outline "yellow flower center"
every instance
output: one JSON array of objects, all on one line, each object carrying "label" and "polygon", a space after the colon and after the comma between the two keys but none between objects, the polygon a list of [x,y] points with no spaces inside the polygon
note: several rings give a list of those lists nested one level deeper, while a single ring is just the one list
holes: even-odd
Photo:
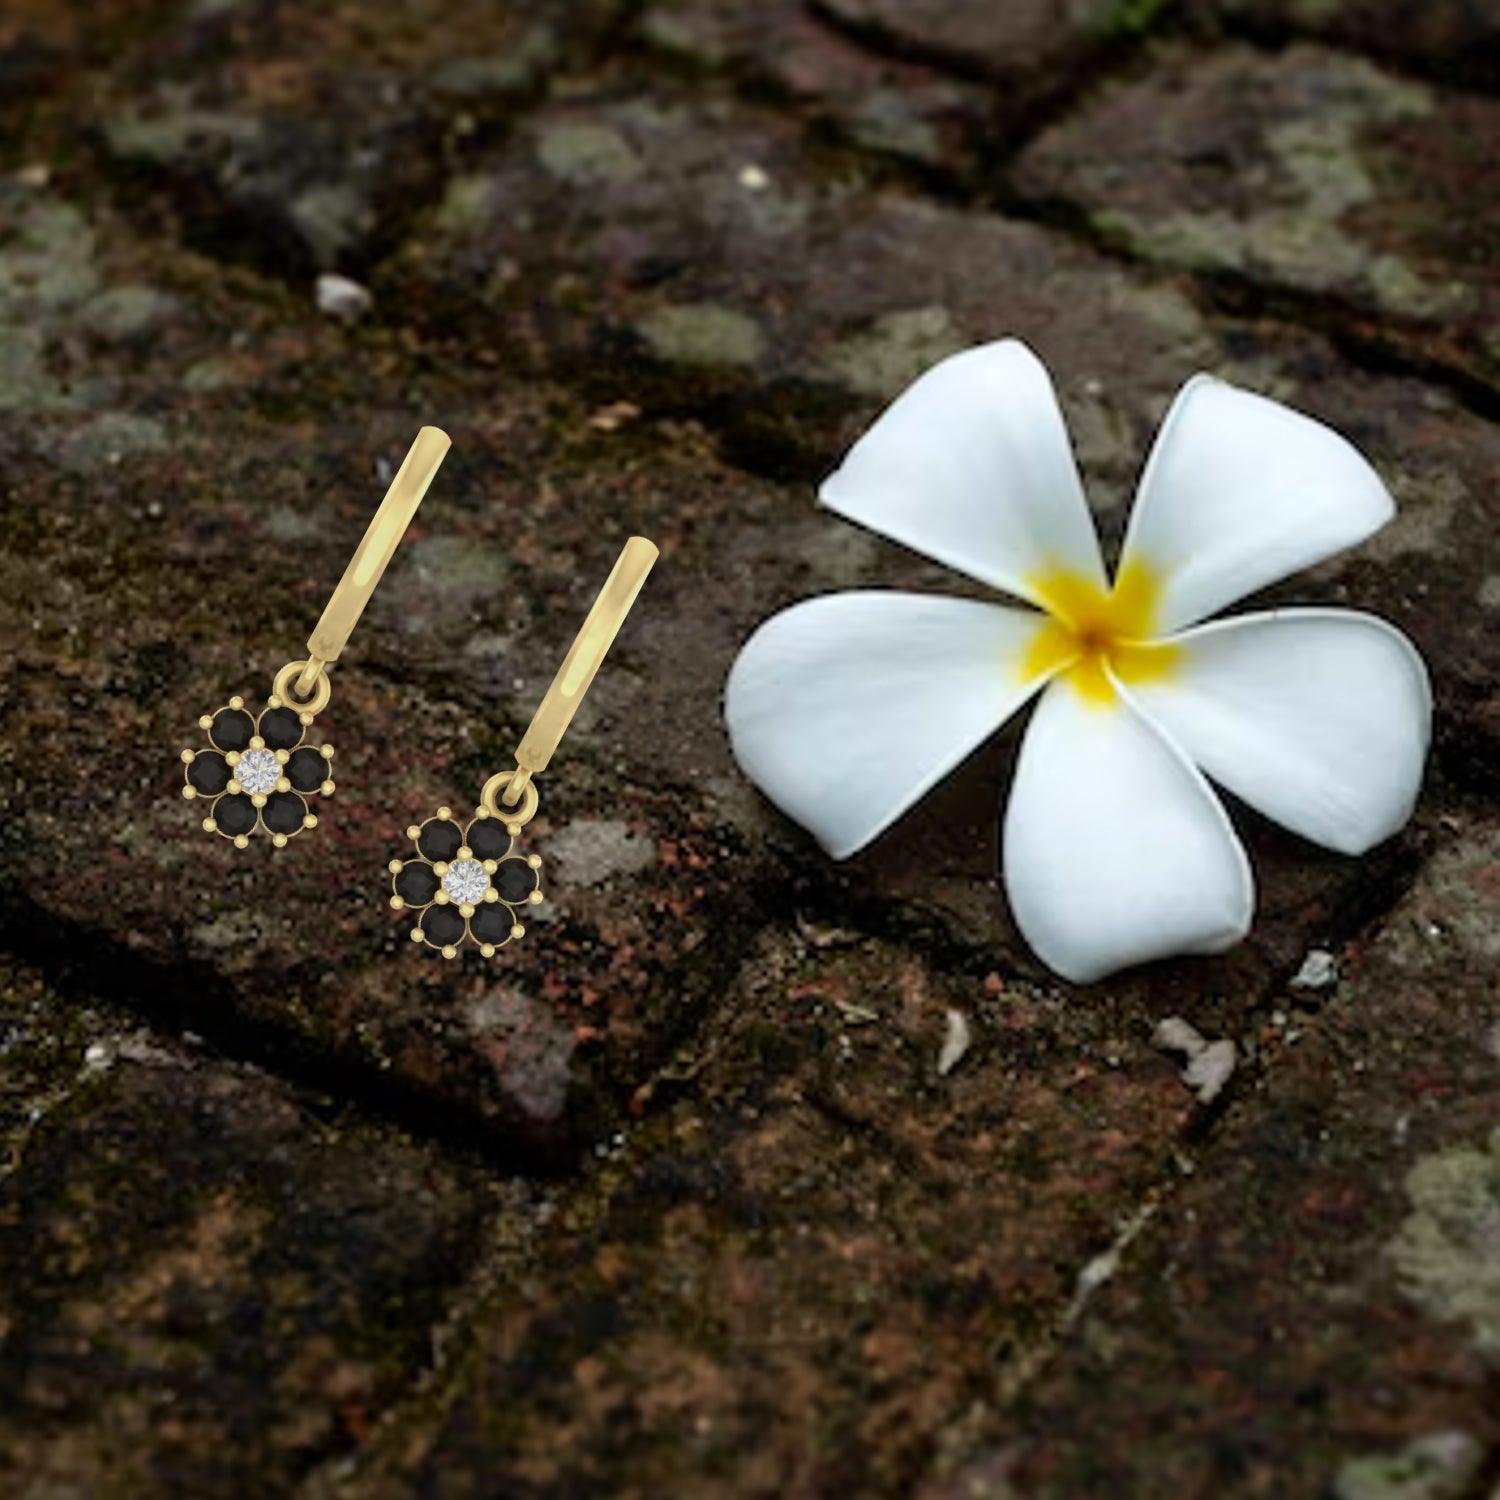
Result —
[{"label": "yellow flower center", "polygon": [[1022,672],[1026,681],[1060,670],[1087,702],[1106,706],[1115,700],[1108,672],[1125,684],[1159,680],[1170,675],[1180,656],[1180,648],[1153,640],[1162,585],[1159,575],[1145,561],[1134,559],[1120,571],[1108,592],[1087,578],[1062,567],[1053,567],[1028,579],[1034,595],[1047,612],[1023,659]]}]

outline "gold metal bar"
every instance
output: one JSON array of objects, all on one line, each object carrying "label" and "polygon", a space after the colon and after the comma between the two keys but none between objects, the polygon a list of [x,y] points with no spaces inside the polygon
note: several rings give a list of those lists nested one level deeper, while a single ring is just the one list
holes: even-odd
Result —
[{"label": "gold metal bar", "polygon": [[308,641],[309,658],[327,664],[337,660],[449,448],[451,439],[438,428],[424,425],[412,445]]},{"label": "gold metal bar", "polygon": [[292,689],[295,698],[304,701],[311,696],[327,663],[315,656],[310,656]]},{"label": "gold metal bar", "polygon": [[[638,594],[659,552],[656,546],[644,537],[629,538],[537,711],[516,752],[517,766],[529,776],[544,771]],[[507,787],[500,800],[513,807],[526,786],[525,777]]]}]

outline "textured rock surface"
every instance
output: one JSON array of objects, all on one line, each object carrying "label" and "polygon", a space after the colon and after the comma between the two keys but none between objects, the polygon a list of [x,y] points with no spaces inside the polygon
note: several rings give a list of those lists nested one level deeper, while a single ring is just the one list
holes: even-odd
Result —
[{"label": "textured rock surface", "polygon": [[1196,0],[1186,8],[1197,20],[1214,22],[1264,41],[1281,41],[1294,36],[1318,36],[1387,58],[1399,66],[1428,71],[1449,82],[1459,77],[1492,87],[1500,74],[1500,9],[1494,0]]},{"label": "textured rock surface", "polygon": [[[317,1463],[358,1446],[386,1403],[433,1360],[432,1339],[474,1258],[484,1213],[507,1195],[504,1187],[389,1130],[360,1121],[337,1099],[304,1095],[199,1048],[163,1041],[117,1009],[79,1003],[47,985],[34,970],[7,964],[0,975],[0,1393],[0,1479],[16,1495],[280,1494]],[[522,1191],[510,1194],[512,1209],[526,1210]]]},{"label": "textured rock surface", "polygon": [[1132,40],[1148,29],[1156,13],[1164,8],[1159,0],[1022,0],[1001,7],[976,0],[815,0],[822,12],[879,45],[929,57],[965,74],[986,75],[1005,87],[1015,106],[1072,83],[1113,44]]},{"label": "textured rock surface", "polygon": [[119,168],[122,184],[159,188],[180,216],[189,239],[227,257],[251,257],[282,275],[362,267],[401,236],[432,191],[434,167],[476,135],[499,127],[517,103],[538,92],[552,73],[588,57],[615,19],[608,0],[542,4],[408,4],[383,27],[356,7],[206,5],[171,13],[117,69],[122,86],[105,95],[96,125],[103,147]]},{"label": "textured rock surface", "polygon": [[[737,460],[764,468],[815,442],[818,464],[853,426],[833,421],[856,401],[862,416],[944,353],[1010,329],[1051,349],[1073,348],[1078,368],[1100,383],[1165,394],[1186,362],[1207,357],[1210,346],[1191,307],[1178,291],[1115,271],[1059,236],[988,213],[964,211],[880,186],[866,164],[824,162],[795,123],[771,111],[724,98],[634,90],[629,97],[573,98],[538,110],[488,159],[449,183],[433,229],[396,260],[387,296],[445,328],[458,309],[471,342],[514,359],[561,363],[604,399],[645,392],[728,426]],[[1107,315],[1130,332],[1135,359],[1107,331]],[[739,398],[757,386],[766,396],[748,405]]]},{"label": "textured rock surface", "polygon": [[[1377,935],[1353,947],[1346,978],[1327,1001],[1277,1000],[1284,1021],[1264,1034],[1265,1078],[1140,1241],[1138,1272],[1109,1286],[1052,1374],[1029,1394],[1016,1428],[1026,1452],[1017,1486],[1024,1495],[1311,1494],[1339,1474],[1339,1495],[1478,1494],[1471,1481],[1500,1436],[1493,1401],[1500,1295],[1493,1273],[1500,1180],[1492,1139],[1499,1068],[1494,981],[1500,840],[1492,820],[1457,815],[1448,841]],[[1460,1435],[1427,1463],[1401,1450],[1443,1431]],[[1118,1446],[1096,1425],[1101,1403],[1122,1414]],[[1429,1489],[1396,1487],[1403,1471],[1433,1480]],[[1456,1466],[1461,1482],[1442,1489],[1432,1475]]]},{"label": "textured rock surface", "polygon": [[826,17],[815,14],[803,0],[777,0],[750,8],[731,0],[657,0],[643,8],[636,27],[643,43],[706,71],[742,78],[755,88],[776,93],[816,124],[831,126],[855,144],[927,170],[968,177],[977,168],[992,131],[1002,123],[1004,103],[982,84],[885,52],[874,52],[848,37]]},{"label": "textured rock surface", "polygon": [[1183,55],[1124,85],[1044,133],[1020,159],[1016,180],[1024,193],[1065,202],[1085,216],[1099,233],[1132,252],[1169,265],[1240,278],[1262,287],[1335,302],[1364,324],[1363,335],[1412,352],[1435,350],[1493,382],[1500,325],[1494,274],[1500,171],[1488,146],[1500,130],[1500,106],[1486,96],[1450,93],[1382,71],[1365,61],[1304,46],[1278,55],[1237,48]]},{"label": "textured rock surface", "polygon": [[[1494,6],[1208,0],[1179,6],[671,0],[639,4],[19,4],[0,17],[0,1081],[0,1491],[28,1500],[626,1496],[1190,1497],[1488,1500],[1497,1482],[1500,777],[1500,399]],[[1387,531],[1270,596],[1375,609],[1415,637],[1434,671],[1437,744],[1414,826],[1360,862],[1323,855],[1236,809],[1259,882],[1255,932],[1221,959],[1164,964],[1079,992],[1054,982],[1018,941],[997,879],[996,822],[1017,740],[1002,734],[856,861],[833,867],[738,776],[718,722],[724,672],[753,624],[798,597],[855,585],[961,589],[943,570],[815,510],[812,487],[885,400],[940,355],[1013,332],[1052,367],[1102,530],[1114,541],[1154,428],[1178,384],[1204,368],[1302,407],[1344,431],[1381,467],[1401,507]],[[405,827],[447,804],[461,817],[510,752],[626,535],[654,537],[663,556],[549,773],[527,842],[545,858],[547,900],[496,963],[417,952],[385,898]],[[318,734],[335,745],[336,791],[310,834],[241,852],[200,829],[177,756],[232,693],[257,702],[301,643],[419,424],[444,426],[455,445],[336,674]],[[323,272],[358,282],[359,317],[334,316]]]},{"label": "textured rock surface", "polygon": [[[763,941],[717,1013],[657,1086],[648,1121],[617,1137],[589,1195],[550,1226],[550,1279],[531,1306],[477,1336],[444,1407],[391,1435],[374,1478],[355,1492],[385,1497],[525,1492],[744,1495],[905,1493],[923,1475],[943,1432],[976,1398],[1022,1384],[1051,1347],[1074,1299],[1083,1260],[1115,1238],[1110,1206],[1146,1194],[1193,1118],[1192,1100],[1123,1015],[1072,1010],[1056,996],[935,972],[891,944],[807,928]],[[938,1071],[948,1009],[972,1016],[972,1050],[948,1077]]]}]

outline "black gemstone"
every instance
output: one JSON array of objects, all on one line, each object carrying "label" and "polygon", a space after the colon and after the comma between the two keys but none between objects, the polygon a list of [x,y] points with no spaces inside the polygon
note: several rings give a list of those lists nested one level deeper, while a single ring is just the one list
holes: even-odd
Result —
[{"label": "black gemstone", "polygon": [[435,862],[452,860],[462,845],[463,836],[458,825],[450,820],[431,819],[421,828],[417,842],[418,848],[424,857]]},{"label": "black gemstone", "polygon": [[212,743],[223,752],[245,750],[256,730],[252,716],[243,710],[224,708],[215,715],[209,733]]},{"label": "black gemstone", "polygon": [[248,794],[230,794],[220,798],[214,805],[213,813],[219,832],[232,836],[250,833],[256,824],[257,810]]},{"label": "black gemstone", "polygon": [[420,924],[427,940],[431,943],[440,947],[458,943],[463,936],[465,923],[456,906],[450,905],[433,906],[423,913]]},{"label": "black gemstone", "polygon": [[476,859],[481,861],[501,859],[509,849],[510,839],[503,820],[494,817],[474,819],[467,832],[466,840]]},{"label": "black gemstone", "polygon": [[300,743],[303,735],[303,727],[297,712],[284,706],[267,710],[261,715],[258,731],[267,748],[274,750],[283,749],[289,750]]},{"label": "black gemstone", "polygon": [[263,821],[271,832],[289,835],[301,829],[307,806],[301,797],[293,793],[274,792],[269,794],[262,810]]},{"label": "black gemstone", "polygon": [[538,882],[537,872],[522,858],[518,856],[501,860],[492,882],[502,901],[514,904],[524,902],[531,892],[536,889]]},{"label": "black gemstone", "polygon": [[439,878],[430,865],[419,861],[412,861],[406,863],[394,880],[394,891],[410,907],[423,907],[431,902],[440,884]]},{"label": "black gemstone", "polygon": [[329,779],[329,763],[317,748],[305,747],[292,752],[285,766],[285,773],[294,789],[309,793],[318,791],[325,780]]},{"label": "black gemstone", "polygon": [[476,942],[498,946],[508,940],[514,916],[506,906],[499,902],[490,902],[479,905],[469,920],[470,932]]},{"label": "black gemstone", "polygon": [[225,789],[232,774],[223,755],[210,751],[197,753],[194,760],[186,766],[187,781],[196,791],[206,796],[216,796]]}]

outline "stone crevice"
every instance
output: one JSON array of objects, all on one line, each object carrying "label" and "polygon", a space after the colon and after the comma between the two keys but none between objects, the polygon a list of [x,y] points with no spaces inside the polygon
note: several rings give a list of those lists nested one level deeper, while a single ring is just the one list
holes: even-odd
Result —
[{"label": "stone crevice", "polygon": [[[316,1048],[276,1023],[263,1024],[247,1013],[246,996],[256,991],[254,978],[238,984],[195,960],[173,967],[141,957],[105,935],[40,908],[25,897],[11,894],[0,903],[0,950],[38,971],[58,993],[84,1003],[94,998],[119,1005],[171,1038],[192,1032],[225,1059],[259,1068],[314,1096],[334,1097],[393,1123],[415,1138],[439,1143],[457,1159],[546,1178],[575,1171],[571,1152],[506,1134],[440,1090],[424,1088],[333,1050]],[[281,986],[285,980],[268,976],[266,984]]]}]

